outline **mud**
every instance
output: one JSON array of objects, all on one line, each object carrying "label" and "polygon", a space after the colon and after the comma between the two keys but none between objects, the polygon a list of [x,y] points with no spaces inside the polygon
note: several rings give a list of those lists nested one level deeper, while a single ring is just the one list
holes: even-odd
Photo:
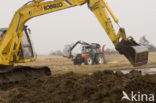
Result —
[{"label": "mud", "polygon": [[72,73],[72,72],[58,76],[52,77],[54,76],[28,81],[24,81],[16,84],[12,84],[4,85],[0,86],[0,103],[128,103],[132,103],[131,102],[124,100],[121,102],[121,99],[123,95],[122,92],[123,90],[130,95],[131,91],[143,93],[154,94],[156,97],[156,75],[141,75],[141,72],[137,71],[131,71],[131,72],[127,74],[123,74],[122,72],[104,71],[102,72],[96,72],[92,74],[88,75],[83,75]]},{"label": "mud", "polygon": [[37,67],[21,66],[16,66],[12,68],[12,70],[5,72],[1,72],[0,75],[0,85],[11,83],[14,83],[22,81],[30,80],[40,78],[44,76],[49,76],[51,75],[51,71],[50,68],[45,66],[46,67]]}]

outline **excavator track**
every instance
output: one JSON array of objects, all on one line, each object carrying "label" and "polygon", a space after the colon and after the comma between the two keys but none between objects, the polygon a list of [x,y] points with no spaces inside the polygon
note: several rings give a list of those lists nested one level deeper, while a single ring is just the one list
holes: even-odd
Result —
[{"label": "excavator track", "polygon": [[2,72],[1,70],[0,75],[0,85],[2,85],[12,83],[17,83],[21,81],[31,80],[43,77],[44,76],[49,76],[51,75],[51,71],[50,71],[49,67],[37,67],[21,66],[18,66],[14,67],[10,70],[5,71],[4,73],[4,71]]}]

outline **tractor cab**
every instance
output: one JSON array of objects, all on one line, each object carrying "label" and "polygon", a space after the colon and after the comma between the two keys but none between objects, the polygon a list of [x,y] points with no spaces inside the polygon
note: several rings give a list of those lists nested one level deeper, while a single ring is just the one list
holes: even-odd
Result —
[{"label": "tractor cab", "polygon": [[100,44],[95,43],[91,43],[91,45],[82,46],[82,53],[88,53],[92,52],[97,53],[101,52],[100,46],[101,48]]},{"label": "tractor cab", "polygon": [[82,53],[89,53],[91,50],[91,48],[87,46],[83,46],[82,49]]}]

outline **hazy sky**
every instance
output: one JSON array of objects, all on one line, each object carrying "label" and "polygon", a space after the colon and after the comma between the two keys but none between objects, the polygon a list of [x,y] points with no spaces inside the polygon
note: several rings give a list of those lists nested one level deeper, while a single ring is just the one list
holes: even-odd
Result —
[{"label": "hazy sky", "polygon": [[[88,42],[97,42],[101,44],[106,44],[108,48],[109,47],[113,48],[113,46],[111,42],[107,36],[105,32],[93,14],[87,7],[87,5],[82,5],[84,6],[79,6],[67,9],[52,13],[37,17],[32,19],[27,22],[27,25],[31,28],[32,32],[32,38],[35,50],[38,54],[46,54],[53,50],[59,49],[62,50],[65,44],[68,44],[81,40]],[[119,20],[120,25],[126,29],[126,31],[127,35],[131,35],[132,36],[138,41],[141,36],[146,35],[147,39],[151,41],[155,46],[156,42],[156,0],[107,0],[108,4],[112,10]],[[28,2],[28,0],[1,0],[0,7],[0,28],[4,27],[8,27],[9,24],[16,10],[21,7],[24,3]],[[117,30],[116,26],[115,27]]]}]

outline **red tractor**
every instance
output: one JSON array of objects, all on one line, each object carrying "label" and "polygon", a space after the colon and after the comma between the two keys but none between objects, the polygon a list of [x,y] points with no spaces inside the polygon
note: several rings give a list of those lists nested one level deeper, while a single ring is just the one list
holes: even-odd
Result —
[{"label": "red tractor", "polygon": [[[70,53],[69,58],[72,58],[74,65],[82,65],[80,64],[85,63],[86,65],[99,64],[104,64],[105,62],[104,51],[104,47],[103,45],[102,50],[100,44],[95,43],[91,43],[91,44],[81,41],[76,42],[70,49],[69,52],[69,55]],[[72,54],[72,50],[79,44],[83,45],[82,46],[82,51],[81,51],[82,53],[81,54],[77,54],[75,58]]]}]

